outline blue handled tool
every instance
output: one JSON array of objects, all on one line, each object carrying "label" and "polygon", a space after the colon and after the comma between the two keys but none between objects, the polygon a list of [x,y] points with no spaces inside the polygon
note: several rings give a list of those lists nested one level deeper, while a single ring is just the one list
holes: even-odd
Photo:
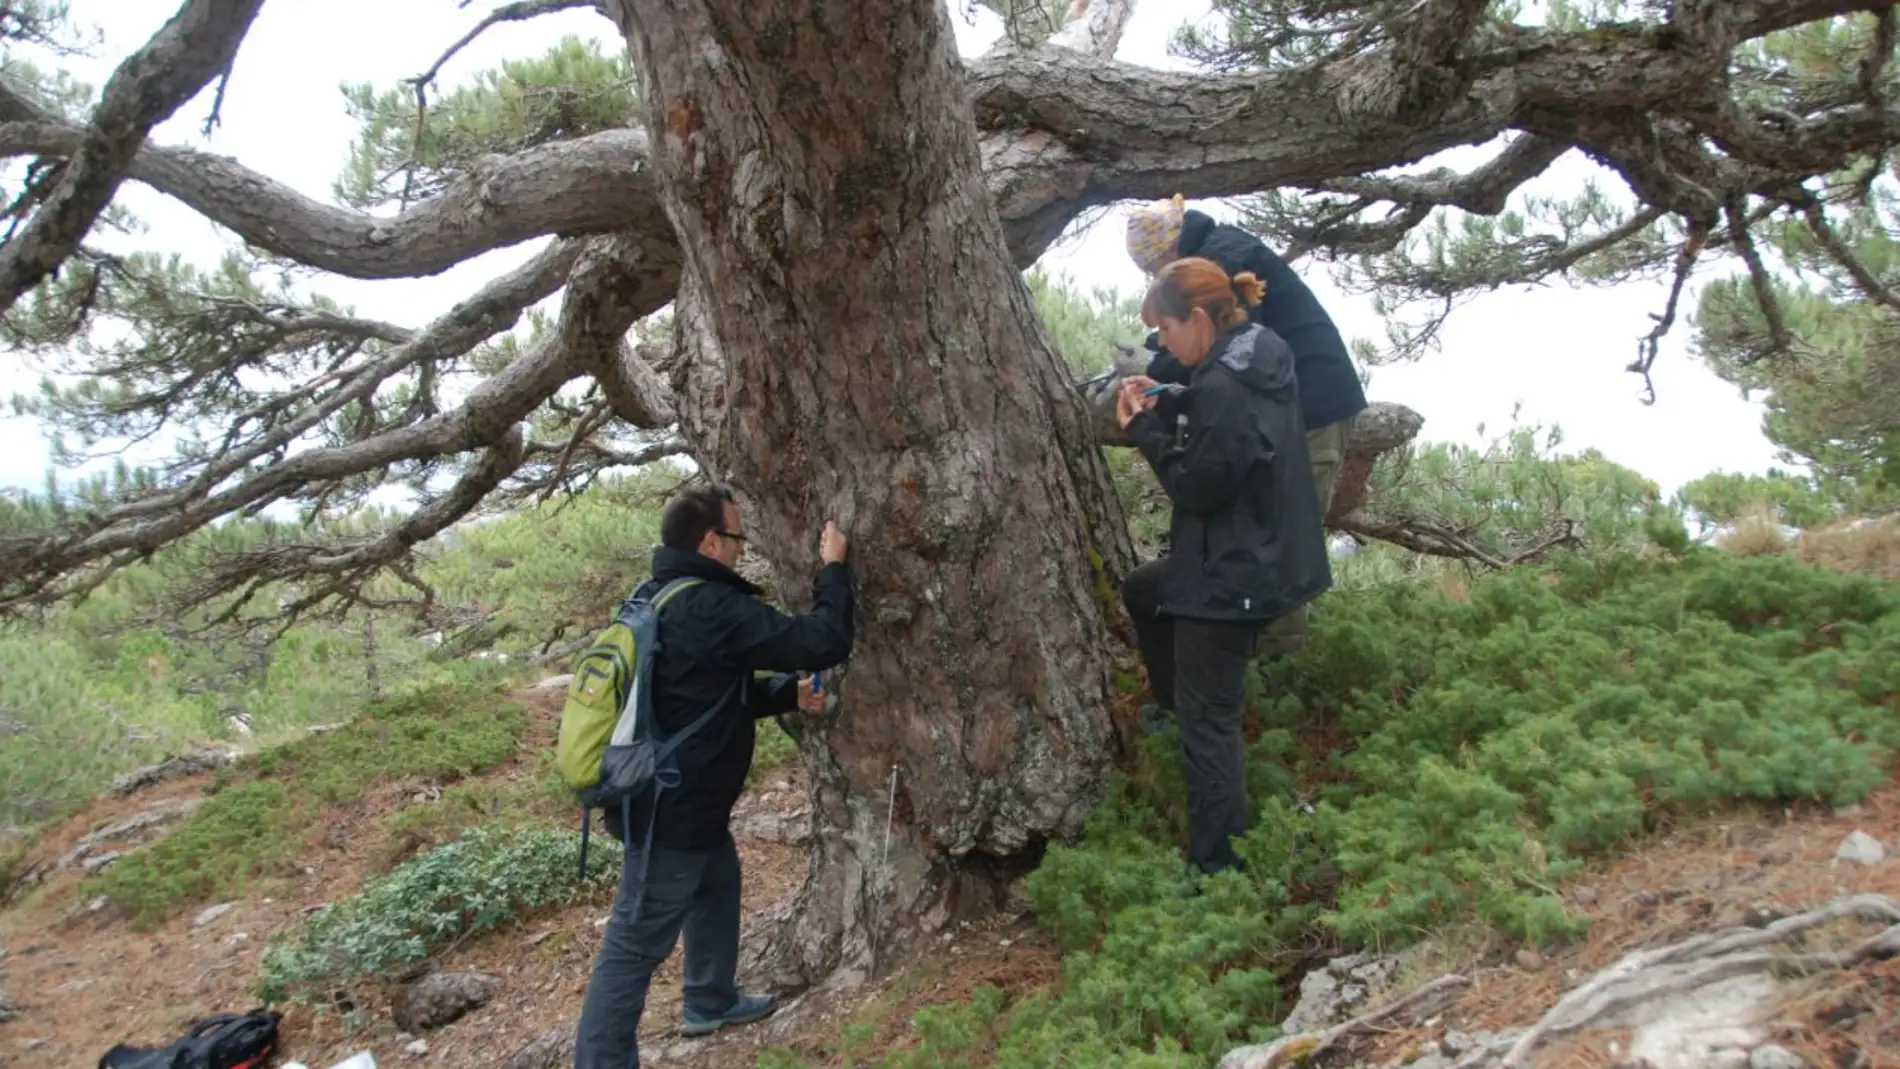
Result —
[{"label": "blue handled tool", "polygon": [[1167,384],[1158,384],[1144,391],[1142,396],[1154,396],[1164,392],[1174,390],[1178,388],[1175,384]]},{"label": "blue handled tool", "polygon": [[823,675],[822,671],[817,671],[812,674],[811,679],[811,689],[813,694],[821,693],[822,689],[822,681]]}]

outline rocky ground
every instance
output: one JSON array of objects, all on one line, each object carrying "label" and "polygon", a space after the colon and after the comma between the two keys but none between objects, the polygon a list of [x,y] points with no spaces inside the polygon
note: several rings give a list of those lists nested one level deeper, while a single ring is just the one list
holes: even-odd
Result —
[{"label": "rocky ground", "polygon": [[1272,1069],[1309,1060],[1347,1066],[1474,1069],[1503,1065],[1669,1069],[1874,1069],[1900,1066],[1900,810],[1900,786],[1889,785],[1856,807],[1733,814],[1676,828],[1628,856],[1595,865],[1565,893],[1591,920],[1590,936],[1578,946],[1550,955],[1450,932],[1402,955],[1341,958],[1303,978],[1300,1003],[1285,1024],[1293,1038],[1229,1053],[1219,1069]]},{"label": "rocky ground", "polygon": [[[1288,1030],[1300,1038],[1230,1053],[1222,1069],[1272,1069],[1292,1063],[1470,1069],[1499,1064],[1540,1021],[1548,1028],[1520,1064],[1542,1066],[1900,1067],[1900,785],[1887,787],[1856,808],[1749,812],[1679,825],[1632,854],[1592,866],[1565,894],[1593,923],[1583,944],[1546,956],[1491,937],[1449,932],[1402,956],[1345,958],[1305,977]],[[216,761],[107,794],[41,839],[21,867],[30,886],[0,917],[0,1066],[90,1066],[115,1042],[165,1042],[196,1016],[252,1007],[262,945],[327,902],[352,891],[402,849],[381,817],[430,793],[429,783],[392,784],[328,818],[310,844],[301,880],[270,892],[190,909],[152,932],[136,932],[77,897],[78,880],[119,853],[166,834],[202,797]],[[561,1067],[612,891],[586,901],[459,947],[417,986],[390,986],[356,1009],[365,1027],[349,1029],[343,1016],[295,1006],[284,1020],[284,1055],[319,1069],[366,1049],[384,1066]],[[816,1065],[841,1066],[909,1042],[916,1007],[962,997],[983,982],[1017,993],[1057,980],[1057,952],[1030,916],[1019,910],[945,941],[939,954],[857,991],[808,994],[765,1025],[695,1042],[672,1034],[679,1010],[677,957],[662,972],[642,1030],[648,1065],[754,1066],[763,1047],[782,1044]],[[747,872],[747,916],[765,919],[787,906],[805,873],[803,791],[791,774],[768,775],[747,797],[734,824]],[[1741,933],[1636,970],[1629,960],[1723,930]],[[523,691],[539,732],[552,733],[559,692]],[[484,775],[499,780],[534,776],[526,757]],[[1808,926],[1803,913],[1832,903],[1845,915]],[[848,1051],[840,1041],[848,1022],[857,1036]]]},{"label": "rocky ground", "polygon": [[[361,804],[330,813],[307,851],[302,879],[275,892],[192,908],[149,933],[135,931],[77,897],[81,878],[119,854],[161,837],[201,800],[218,760],[212,757],[166,778],[147,776],[124,793],[107,793],[41,838],[19,868],[25,885],[0,918],[0,1066],[92,1066],[113,1043],[168,1043],[195,1017],[252,1008],[262,948],[274,935],[291,933],[311,912],[357,888],[404,848],[382,819],[400,806],[430,795],[432,783],[400,783],[374,790]],[[572,1064],[562,1041],[571,1032],[613,893],[609,889],[584,902],[461,946],[440,963],[442,972],[464,977],[432,995],[391,986],[360,1012],[368,1027],[351,1030],[340,1015],[292,1006],[283,1021],[284,1055],[319,1069],[365,1049],[383,1066],[500,1067]],[[881,1043],[901,1044],[912,1007],[964,996],[980,982],[1022,991],[1053,979],[1057,958],[1051,943],[1020,913],[959,940],[951,952],[863,991],[801,999],[765,1025],[697,1042],[673,1034],[680,1012],[678,955],[661,970],[643,1025],[644,1062],[721,1068],[754,1065],[761,1047],[778,1043],[820,1060],[840,1035],[840,1022],[867,1013],[878,1020]],[[794,774],[767,775],[741,804],[734,827],[745,869],[747,917],[769,916],[787,906],[805,875],[803,791]],[[556,690],[530,689],[517,695],[534,714],[531,738],[552,737],[561,699]],[[497,781],[532,779],[534,772],[525,756],[481,777]],[[435,1028],[422,1026],[459,1010],[460,1016]]]}]

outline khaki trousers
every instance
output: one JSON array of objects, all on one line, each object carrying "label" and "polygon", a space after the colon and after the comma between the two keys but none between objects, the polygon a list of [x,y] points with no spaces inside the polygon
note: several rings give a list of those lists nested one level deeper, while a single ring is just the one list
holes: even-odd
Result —
[{"label": "khaki trousers", "polygon": [[[1337,476],[1357,417],[1349,417],[1309,430],[1306,436],[1314,482],[1322,519],[1330,508]],[[1310,603],[1272,621],[1261,630],[1255,649],[1255,656],[1263,661],[1292,655],[1301,648],[1306,632]]]}]

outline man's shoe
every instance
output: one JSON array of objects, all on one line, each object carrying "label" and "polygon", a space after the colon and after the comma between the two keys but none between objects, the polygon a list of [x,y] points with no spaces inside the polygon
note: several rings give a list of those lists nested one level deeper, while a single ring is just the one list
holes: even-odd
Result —
[{"label": "man's shoe", "polygon": [[709,1017],[703,1017],[690,1010],[684,1011],[680,1035],[688,1037],[706,1036],[728,1026],[739,1026],[756,1022],[771,1016],[778,1008],[775,999],[769,995],[742,995],[734,1005],[723,1013]]},{"label": "man's shoe", "polygon": [[1146,703],[1138,709],[1138,720],[1144,731],[1149,734],[1158,734],[1170,728],[1169,714],[1161,709],[1156,703]]}]

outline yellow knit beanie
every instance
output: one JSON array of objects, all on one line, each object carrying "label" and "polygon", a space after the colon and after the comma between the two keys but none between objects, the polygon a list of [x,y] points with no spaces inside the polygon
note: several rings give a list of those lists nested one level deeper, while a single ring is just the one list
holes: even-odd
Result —
[{"label": "yellow knit beanie", "polygon": [[1147,274],[1155,274],[1162,265],[1161,261],[1175,246],[1182,229],[1185,210],[1185,197],[1177,193],[1173,198],[1136,207],[1129,211],[1126,233],[1127,251],[1137,266]]}]

